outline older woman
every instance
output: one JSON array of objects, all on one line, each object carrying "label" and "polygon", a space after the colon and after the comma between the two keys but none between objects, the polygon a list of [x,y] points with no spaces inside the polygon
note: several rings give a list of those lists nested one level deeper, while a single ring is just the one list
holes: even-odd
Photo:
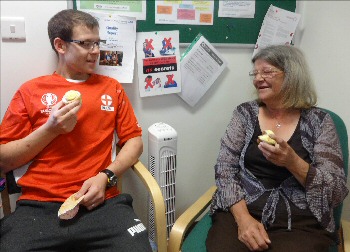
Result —
[{"label": "older woman", "polygon": [[[301,51],[293,47],[281,45],[268,47],[259,51],[252,59],[253,69],[249,74],[257,91],[258,100],[241,104],[234,110],[232,118],[222,139],[219,155],[215,167],[215,174],[217,190],[213,197],[211,209],[213,224],[208,234],[207,243],[207,251],[309,251],[328,251],[328,247],[335,241],[335,226],[333,216],[333,208],[340,204],[348,193],[343,167],[344,165],[339,141],[333,121],[327,113],[316,107],[317,98],[306,62]],[[275,134],[270,136],[278,143],[273,145],[263,142],[257,143],[257,138],[266,130],[272,130]]]}]

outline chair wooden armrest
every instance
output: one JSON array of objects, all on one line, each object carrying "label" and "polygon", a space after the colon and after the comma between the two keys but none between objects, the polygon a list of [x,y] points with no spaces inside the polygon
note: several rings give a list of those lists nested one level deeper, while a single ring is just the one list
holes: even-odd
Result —
[{"label": "chair wooden armrest", "polygon": [[[167,225],[165,211],[165,205],[164,198],[158,183],[141,161],[138,160],[135,164],[131,167],[133,171],[140,179],[143,183],[147,189],[152,199],[154,209],[154,213],[156,233],[156,240],[158,251],[163,252],[167,251]],[[122,178],[118,182],[117,186],[120,192],[122,192]],[[120,152],[120,148],[117,146],[116,150],[117,154]]]},{"label": "chair wooden armrest", "polygon": [[169,237],[168,252],[180,252],[181,248],[185,235],[187,231],[194,222],[207,208],[211,202],[214,193],[216,189],[216,186],[212,186],[194,203],[177,219],[172,228]]},{"label": "chair wooden armrest", "polygon": [[158,251],[163,252],[167,251],[167,232],[166,225],[167,227],[165,212],[165,205],[163,196],[159,186],[155,179],[144,165],[139,161],[131,167],[135,173],[141,180],[148,190],[152,199],[154,208],[154,212],[156,231],[157,243]]},{"label": "chair wooden armrest", "polygon": [[342,220],[342,230],[343,238],[344,252],[350,252],[350,221]]}]

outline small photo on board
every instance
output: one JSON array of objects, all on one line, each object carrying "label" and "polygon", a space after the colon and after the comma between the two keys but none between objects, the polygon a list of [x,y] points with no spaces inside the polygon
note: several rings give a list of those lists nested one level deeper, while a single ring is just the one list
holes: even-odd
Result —
[{"label": "small photo on board", "polygon": [[101,50],[100,53],[100,58],[99,65],[104,66],[122,66],[123,56],[123,52],[121,51],[111,51]]}]

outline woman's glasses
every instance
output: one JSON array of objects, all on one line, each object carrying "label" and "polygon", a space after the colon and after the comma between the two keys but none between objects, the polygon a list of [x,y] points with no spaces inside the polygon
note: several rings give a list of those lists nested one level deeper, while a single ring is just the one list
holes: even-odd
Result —
[{"label": "woman's glasses", "polygon": [[256,79],[258,74],[264,79],[270,79],[281,73],[283,73],[283,71],[276,69],[270,68],[266,68],[268,69],[258,70],[253,70],[249,72],[249,76],[254,80]]}]

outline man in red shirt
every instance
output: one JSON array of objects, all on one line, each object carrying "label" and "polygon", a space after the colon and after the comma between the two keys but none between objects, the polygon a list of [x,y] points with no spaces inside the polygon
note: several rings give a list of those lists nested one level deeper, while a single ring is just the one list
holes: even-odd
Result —
[{"label": "man in red shirt", "polygon": [[[143,148],[142,133],[129,100],[121,84],[110,77],[94,74],[95,65],[98,61],[100,41],[98,22],[89,13],[73,10],[63,10],[50,19],[48,26],[48,33],[52,47],[58,56],[57,70],[51,75],[38,77],[23,84],[14,96],[3,119],[0,130],[0,166],[3,173],[13,172],[22,191],[15,212],[1,221],[1,232],[0,251],[36,251],[40,250],[73,251],[151,251],[146,230],[133,211],[131,195],[120,194],[116,186],[117,177],[121,175],[138,160]],[[69,220],[61,220],[56,216],[63,201],[73,194],[76,199],[84,195],[78,215]],[[61,100],[68,90],[78,90],[81,94],[83,102],[77,101],[65,105]],[[122,149],[116,156],[116,144]]]}]

